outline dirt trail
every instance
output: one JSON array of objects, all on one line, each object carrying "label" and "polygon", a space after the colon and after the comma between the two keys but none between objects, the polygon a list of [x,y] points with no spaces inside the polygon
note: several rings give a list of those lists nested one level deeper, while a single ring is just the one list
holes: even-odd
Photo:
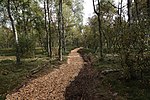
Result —
[{"label": "dirt trail", "polygon": [[84,62],[81,56],[76,52],[81,48],[77,48],[77,49],[72,50],[68,57],[68,59],[67,64],[60,65],[59,69],[56,69],[52,72],[42,77],[36,78],[38,79],[33,80],[26,85],[19,89],[16,93],[9,95],[6,96],[6,100],[65,100],[65,94],[66,88],[74,79],[78,75],[80,71],[83,67]]}]

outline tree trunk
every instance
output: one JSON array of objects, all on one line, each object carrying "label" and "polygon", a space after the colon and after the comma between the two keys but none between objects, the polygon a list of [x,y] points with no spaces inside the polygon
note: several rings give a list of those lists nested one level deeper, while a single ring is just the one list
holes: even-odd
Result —
[{"label": "tree trunk", "polygon": [[135,2],[136,14],[136,16],[138,21],[137,22],[139,21],[139,13],[138,4],[138,0],[133,1]]},{"label": "tree trunk", "polygon": [[47,48],[48,56],[50,56],[50,51],[49,38],[49,34],[47,26],[47,11],[46,7],[47,9],[46,5],[46,1],[44,1],[44,11],[45,15],[44,13],[45,17],[45,26],[46,38]]},{"label": "tree trunk", "polygon": [[[148,19],[148,25],[149,27],[150,26],[150,0],[147,0],[147,7]],[[148,27],[148,28],[149,30],[150,28]]]},{"label": "tree trunk", "polygon": [[8,0],[7,8],[8,14],[10,19],[13,32],[15,38],[16,48],[16,63],[19,64],[20,63],[20,59],[19,48],[19,44],[17,31],[15,26],[13,16],[12,17],[11,13],[10,0]]},{"label": "tree trunk", "polygon": [[64,21],[64,16],[62,14],[62,43],[63,55],[66,51],[66,47],[65,34]]},{"label": "tree trunk", "polygon": [[147,9],[148,17],[150,17],[150,0],[147,0]]},{"label": "tree trunk", "polygon": [[[126,48],[127,50],[125,54],[125,64],[127,65],[129,72],[129,78],[131,79],[135,79],[136,77],[134,67],[133,67],[131,59],[129,59],[130,57],[130,53],[132,53],[127,51],[129,51],[128,48],[129,47]],[[131,6],[132,0],[128,0],[127,4],[128,12],[128,27],[130,31],[131,27],[131,20],[132,22],[131,13],[132,15],[131,10]]]},{"label": "tree trunk", "polygon": [[99,8],[97,12],[96,9],[94,0],[93,1],[93,5],[94,11],[96,14],[98,18],[99,30],[99,55],[100,59],[103,59],[103,47],[102,38],[101,25],[101,21],[100,10],[101,12],[100,7],[100,0],[98,0],[98,6]]},{"label": "tree trunk", "polygon": [[120,11],[119,17],[120,15],[120,27],[122,24],[122,18],[121,20],[122,16],[122,6],[123,0],[121,0],[121,4]]},{"label": "tree trunk", "polygon": [[59,37],[59,53],[58,51],[59,55],[59,60],[62,61],[62,0],[59,0],[59,6],[58,19],[58,23]]},{"label": "tree trunk", "polygon": [[131,6],[132,0],[128,0],[127,4],[128,12],[128,21],[130,27],[131,24]]},{"label": "tree trunk", "polygon": [[50,11],[49,4],[49,0],[47,0],[47,5],[48,19],[48,43],[49,51],[48,49],[50,58],[52,57],[52,43],[51,38],[52,40],[51,35],[51,22]]}]

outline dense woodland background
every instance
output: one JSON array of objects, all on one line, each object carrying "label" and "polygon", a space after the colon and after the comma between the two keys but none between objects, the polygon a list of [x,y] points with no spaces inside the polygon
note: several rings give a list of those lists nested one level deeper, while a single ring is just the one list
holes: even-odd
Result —
[{"label": "dense woodland background", "polygon": [[[65,57],[72,48],[79,47],[84,47],[87,54],[87,56],[91,56],[90,60],[93,66],[97,68],[104,68],[104,72],[118,72],[122,75],[119,74],[124,81],[133,81],[129,84],[140,84],[139,87],[144,84],[143,91],[143,97],[139,94],[143,98],[147,98],[142,100],[148,100],[150,92],[150,88],[147,87],[150,86],[149,78],[150,79],[150,12],[150,0],[127,0],[127,4],[123,4],[124,0],[120,0],[116,6],[113,0],[93,0],[93,9],[94,15],[88,19],[87,25],[83,25],[83,0],[0,0],[0,67],[0,93],[3,98],[6,94],[10,91],[16,87],[21,84],[25,77],[37,72],[42,69],[44,64],[55,65],[66,59]],[[133,90],[138,91],[136,87],[134,87]],[[125,89],[125,92],[129,92],[128,89]],[[134,93],[131,89],[130,93]],[[9,84],[13,82],[13,84]],[[18,76],[20,79],[19,81]]]}]

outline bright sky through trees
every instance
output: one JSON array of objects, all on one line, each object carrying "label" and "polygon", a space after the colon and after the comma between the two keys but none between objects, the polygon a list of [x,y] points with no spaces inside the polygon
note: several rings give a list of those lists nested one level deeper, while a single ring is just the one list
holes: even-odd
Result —
[{"label": "bright sky through trees", "polygon": [[84,16],[83,23],[86,24],[87,22],[88,17],[91,17],[93,14],[93,7],[92,0],[84,0]]},{"label": "bright sky through trees", "polygon": [[[93,14],[93,7],[92,0],[84,0],[84,15],[83,24],[86,24],[89,16],[90,18]],[[120,0],[114,0],[116,6],[118,3],[118,2],[122,1]],[[123,3],[124,6],[126,4],[126,0],[124,0]]]}]

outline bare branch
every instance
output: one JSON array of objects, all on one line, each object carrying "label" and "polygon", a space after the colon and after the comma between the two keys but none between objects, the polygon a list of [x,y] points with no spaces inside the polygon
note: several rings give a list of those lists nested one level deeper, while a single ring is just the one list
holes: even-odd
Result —
[{"label": "bare branch", "polygon": [[112,7],[113,6],[115,8],[121,9],[127,6],[125,5],[119,8],[111,3],[112,2],[108,1],[109,5],[110,3]]},{"label": "bare branch", "polygon": [[94,0],[93,1],[93,5],[94,11],[98,16],[99,14],[96,10],[95,4]]}]

